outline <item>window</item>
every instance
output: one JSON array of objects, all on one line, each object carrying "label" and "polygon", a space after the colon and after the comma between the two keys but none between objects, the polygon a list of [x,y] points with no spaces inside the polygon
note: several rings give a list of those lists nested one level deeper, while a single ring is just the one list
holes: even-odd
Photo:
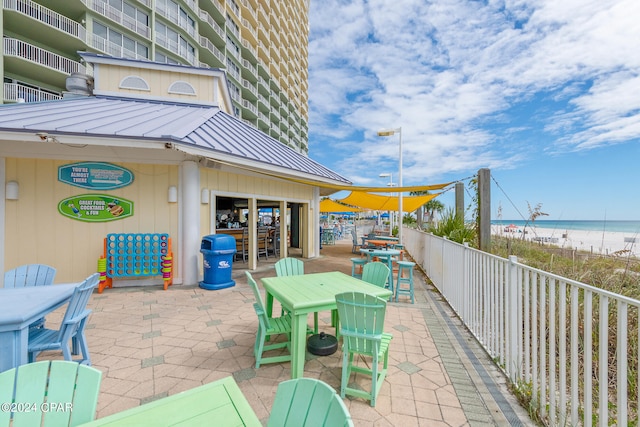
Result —
[{"label": "window", "polygon": [[147,82],[142,78],[138,76],[126,76],[120,83],[119,87],[124,89],[128,89],[145,90],[149,92],[150,88]]},{"label": "window", "polygon": [[194,88],[190,83],[183,81],[176,81],[169,86],[168,92],[171,93],[187,95],[196,95],[196,92]]}]

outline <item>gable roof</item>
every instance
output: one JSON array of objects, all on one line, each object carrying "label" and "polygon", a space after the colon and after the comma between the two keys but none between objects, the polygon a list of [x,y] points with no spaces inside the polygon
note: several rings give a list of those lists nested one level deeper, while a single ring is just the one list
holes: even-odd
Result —
[{"label": "gable roof", "polygon": [[100,96],[81,96],[52,101],[4,105],[0,106],[0,132],[18,132],[31,133],[46,132],[59,137],[65,135],[91,138],[96,137],[121,140],[162,141],[173,144],[174,148],[188,153],[235,166],[279,176],[305,177],[310,180],[336,184],[350,184],[349,180],[306,156],[299,153],[260,131],[212,106],[208,106],[138,99]]}]

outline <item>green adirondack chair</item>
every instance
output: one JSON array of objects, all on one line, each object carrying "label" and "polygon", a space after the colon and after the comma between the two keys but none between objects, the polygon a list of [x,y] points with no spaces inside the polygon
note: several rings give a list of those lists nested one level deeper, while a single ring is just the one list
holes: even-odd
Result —
[{"label": "green adirondack chair", "polygon": [[[264,302],[257,284],[250,272],[245,271],[248,283],[253,291],[256,301],[253,306],[259,321],[254,348],[254,354],[256,361],[256,370],[262,364],[291,361],[291,353],[267,357],[263,357],[264,352],[287,347],[290,351],[291,327],[291,318],[289,314],[276,318],[268,317],[266,313]],[[287,341],[266,345],[265,344],[269,336],[284,334],[287,336]]]},{"label": "green adirondack chair", "polygon": [[[304,262],[296,258],[287,257],[280,260],[275,263],[276,274],[278,277],[296,275],[300,275],[304,274]],[[314,326],[313,333],[318,333],[318,315],[317,311],[314,315]],[[285,313],[283,308],[282,315],[286,314]]]},{"label": "green adirondack chair", "polygon": [[300,275],[304,274],[304,262],[296,258],[287,257],[281,259],[275,263],[275,268],[277,276],[283,276]]},{"label": "green adirondack chair", "polygon": [[362,275],[362,280],[370,283],[380,287],[385,287],[388,280],[390,271],[388,266],[381,262],[376,261],[374,262],[370,262],[364,265]]},{"label": "green adirondack chair", "polygon": [[[8,271],[4,275],[4,288],[17,288],[35,286],[48,286],[53,284],[56,272],[56,268],[41,264],[29,264],[20,266]],[[45,320],[44,316],[28,326],[30,329],[35,328],[44,328]]]},{"label": "green adirondack chair", "polygon": [[0,373],[0,403],[15,404],[15,411],[0,411],[0,427],[39,426],[77,426],[92,421],[95,415],[102,375],[101,371],[88,366],[66,361],[44,361],[22,365]]},{"label": "green adirondack chair", "polygon": [[[388,365],[388,351],[392,335],[383,332],[386,307],[386,301],[374,296],[357,292],[348,292],[336,295],[337,308],[341,324],[340,333],[343,339],[343,354],[341,388],[340,397],[344,398],[346,394],[370,400],[371,406],[375,406],[378,394],[386,376]],[[363,387],[353,388],[348,385],[352,373],[358,373],[365,374],[371,377],[371,391],[366,391]],[[364,366],[357,365],[357,358],[353,357],[358,354],[372,359],[370,364],[365,362]],[[379,367],[382,361],[382,368]]]},{"label": "green adirondack chair", "polygon": [[267,427],[318,427],[329,426],[334,427],[353,426],[350,414],[342,399],[336,394],[335,390],[321,380],[309,378],[299,378],[281,382],[278,386]]}]

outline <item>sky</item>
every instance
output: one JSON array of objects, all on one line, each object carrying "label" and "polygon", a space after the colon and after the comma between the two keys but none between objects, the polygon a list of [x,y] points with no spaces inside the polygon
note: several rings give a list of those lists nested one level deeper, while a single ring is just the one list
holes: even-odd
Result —
[{"label": "sky", "polygon": [[[527,219],[536,206],[552,220],[640,220],[640,1],[636,0],[431,0],[310,0],[309,75],[309,156],[358,185],[388,185],[390,179],[378,175],[391,172],[392,183],[398,183],[400,134],[402,139],[403,185],[423,185],[462,181],[467,184],[480,168],[490,168],[492,177],[491,198],[492,219]],[[454,207],[454,190],[437,197],[447,207]],[[387,137],[377,137],[378,130],[401,128],[401,133]],[[333,194],[334,199],[345,197],[348,193]],[[464,204],[472,202],[467,191]]]}]

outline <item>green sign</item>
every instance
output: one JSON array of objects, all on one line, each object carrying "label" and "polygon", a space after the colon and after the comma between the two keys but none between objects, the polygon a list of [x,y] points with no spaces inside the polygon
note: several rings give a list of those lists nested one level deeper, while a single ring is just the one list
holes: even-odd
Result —
[{"label": "green sign", "polygon": [[133,202],[120,198],[114,198],[113,196],[104,194],[82,194],[59,201],[58,210],[64,216],[77,220],[87,222],[104,222],[122,219],[133,215]]},{"label": "green sign", "polygon": [[101,162],[83,162],[60,166],[58,178],[61,182],[87,189],[100,190],[108,190],[120,188],[129,185],[133,182],[133,173],[127,169],[113,164]]}]

